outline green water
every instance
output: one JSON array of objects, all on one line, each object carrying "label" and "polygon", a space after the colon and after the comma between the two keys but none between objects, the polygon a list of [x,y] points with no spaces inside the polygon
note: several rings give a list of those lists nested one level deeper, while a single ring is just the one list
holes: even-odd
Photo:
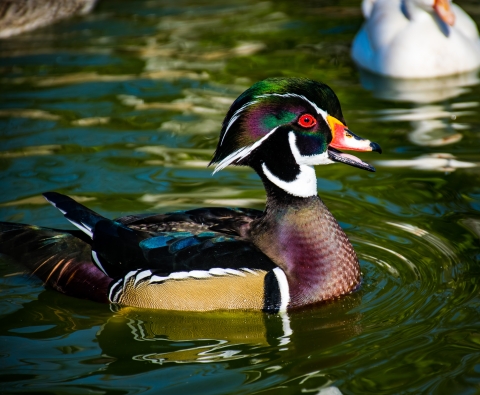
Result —
[{"label": "green water", "polygon": [[[378,168],[375,174],[338,164],[317,168],[319,193],[352,240],[361,262],[364,283],[358,292],[335,302],[282,316],[253,313],[221,313],[195,314],[121,309],[70,298],[48,289],[6,258],[0,258],[0,386],[2,393],[69,394],[311,394],[334,385],[344,394],[480,394],[480,182],[480,86],[476,75],[439,81],[439,86],[426,86],[418,82],[407,88],[359,74],[349,56],[349,45],[362,20],[358,1],[154,1],[101,1],[94,13],[0,42],[0,220],[69,228],[63,216],[40,197],[41,192],[54,190],[79,198],[89,207],[109,217],[142,212],[155,212],[214,205],[263,208],[264,190],[257,176],[249,169],[229,168],[212,176],[207,166],[215,147],[224,113],[238,94],[259,79],[275,76],[303,76],[329,83],[338,95],[351,130],[380,144],[385,153],[358,155]],[[480,7],[475,0],[458,2],[480,23]]]}]

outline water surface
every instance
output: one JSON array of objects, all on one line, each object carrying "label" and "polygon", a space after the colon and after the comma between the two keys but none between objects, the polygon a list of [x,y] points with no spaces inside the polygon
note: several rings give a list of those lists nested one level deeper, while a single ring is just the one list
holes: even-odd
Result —
[{"label": "water surface", "polygon": [[[228,168],[212,176],[212,169],[206,167],[215,148],[222,120],[232,100],[257,80],[274,76],[303,76],[328,83],[338,94],[349,126],[356,133],[381,144],[384,154],[359,154],[378,169],[374,174],[339,164],[317,168],[319,194],[347,232],[359,256],[364,277],[360,291],[331,303],[282,316],[251,312],[194,314],[120,308],[74,299],[44,288],[40,281],[23,274],[22,268],[4,257],[0,258],[0,348],[2,393],[205,394],[286,394],[313,393],[335,386],[344,394],[397,394],[401,393],[472,394],[480,392],[480,300],[478,296],[480,249],[480,127],[478,74],[410,85],[359,73],[349,56],[350,43],[362,20],[358,1],[261,2],[247,1],[123,1],[103,0],[92,13],[1,42],[0,55],[0,220],[69,228],[67,221],[39,195],[49,189],[71,195],[107,217],[143,212],[159,212],[203,206],[239,206],[263,209],[265,194],[259,178],[249,169]],[[458,2],[480,23],[480,9],[474,0]]]}]

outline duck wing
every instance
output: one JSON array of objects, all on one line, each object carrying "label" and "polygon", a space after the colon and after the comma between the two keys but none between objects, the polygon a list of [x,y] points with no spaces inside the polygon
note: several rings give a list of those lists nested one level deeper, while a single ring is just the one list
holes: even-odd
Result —
[{"label": "duck wing", "polygon": [[207,208],[163,214],[133,215],[111,220],[98,214],[67,196],[53,192],[44,193],[45,198],[63,213],[67,219],[91,238],[92,259],[101,271],[113,278],[124,276],[133,270],[146,269],[152,270],[165,276],[174,272],[190,270],[208,270],[214,267],[223,267],[228,260],[229,268],[235,269],[249,262],[253,264],[255,269],[264,268],[264,262],[269,260],[255,247],[243,239],[241,235],[242,227],[261,215],[261,211],[244,209]]},{"label": "duck wing", "polygon": [[238,308],[250,308],[277,311],[282,303],[277,277],[280,269],[260,250],[241,236],[241,231],[251,221],[261,215],[260,211],[244,209],[208,208],[173,213],[123,217],[115,220],[105,218],[65,195],[51,192],[45,194],[46,199],[61,211],[79,230],[57,230],[27,225],[6,223],[0,224],[0,252],[6,253],[24,264],[50,286],[68,295],[104,302],[111,302],[140,307],[199,311]]}]

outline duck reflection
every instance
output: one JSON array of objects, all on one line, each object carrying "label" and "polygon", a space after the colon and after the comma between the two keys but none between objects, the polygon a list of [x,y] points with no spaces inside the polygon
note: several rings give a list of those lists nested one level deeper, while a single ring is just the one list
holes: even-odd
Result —
[{"label": "duck reflection", "polygon": [[436,78],[414,79],[405,79],[383,76],[371,73],[359,68],[361,84],[364,88],[371,91],[375,97],[391,101],[404,101],[418,104],[419,105],[439,102],[459,96],[468,91],[468,87],[479,83],[478,70],[474,70],[466,73]]},{"label": "duck reflection", "polygon": [[[100,346],[105,354],[121,359],[125,358],[145,362],[160,364],[168,362],[184,363],[195,362],[211,362],[240,359],[249,356],[260,354],[262,349],[272,344],[279,344],[283,341],[289,344],[291,331],[287,317],[274,316],[270,317],[258,312],[240,312],[190,313],[153,311],[128,308],[122,308],[102,326],[97,336]],[[127,347],[118,348],[119,335],[122,339],[121,343]]]},{"label": "duck reflection", "polygon": [[[439,78],[421,79],[402,79],[376,75],[360,69],[360,80],[363,87],[371,91],[375,97],[390,101],[411,103],[414,108],[397,108],[385,110],[374,111],[376,121],[409,121],[411,128],[408,134],[409,141],[418,146],[435,147],[445,146],[459,142],[463,138],[462,131],[469,128],[469,125],[457,122],[458,117],[477,113],[479,101],[466,101],[452,100],[461,95],[469,92],[469,87],[479,83],[478,70],[466,73]],[[420,156],[422,157],[406,160],[376,161],[378,165],[390,167],[409,167],[427,170],[453,171],[458,168],[473,167],[478,165],[474,163],[458,161],[453,155],[447,152],[442,152]]]},{"label": "duck reflection", "polygon": [[[281,314],[275,315],[252,311],[234,312],[227,311],[200,313],[192,313],[113,307],[115,313],[101,328],[97,334],[98,342],[104,353],[116,361],[110,364],[109,369],[115,369],[115,365],[121,366],[124,359],[156,364],[175,363],[207,363],[221,361],[231,361],[243,358],[250,358],[253,365],[277,359],[282,354],[295,351],[295,354],[317,352],[346,340],[362,331],[358,322],[361,315],[349,312],[360,303],[360,295],[354,294],[336,301],[290,314]],[[308,325],[303,324],[308,320]]]},{"label": "duck reflection", "polygon": [[[100,349],[96,357],[89,351],[82,363],[97,366],[99,371],[117,375],[131,375],[157,369],[160,365],[171,364],[225,362],[232,363],[236,360],[248,358],[248,367],[257,366],[256,378],[273,371],[286,359],[293,358],[303,361],[290,369],[292,375],[296,370],[300,374],[348,360],[351,355],[334,353],[330,355],[324,352],[363,332],[360,322],[361,314],[355,310],[361,304],[361,291],[334,301],[307,308],[287,314],[269,314],[253,311],[222,311],[202,313],[194,313],[140,309],[128,307],[108,306],[68,297],[47,289],[39,294],[38,299],[24,303],[21,308],[3,315],[0,336],[11,339],[14,345],[16,338],[44,340],[49,342],[49,346],[67,354],[76,353],[77,336],[93,336]],[[312,355],[323,356],[319,358],[308,359]],[[18,352],[11,348],[12,355]]]}]

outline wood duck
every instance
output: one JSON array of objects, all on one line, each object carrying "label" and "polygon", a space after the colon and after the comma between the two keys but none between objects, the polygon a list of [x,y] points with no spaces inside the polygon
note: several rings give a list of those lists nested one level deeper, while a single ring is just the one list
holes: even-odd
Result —
[{"label": "wood duck", "polygon": [[362,68],[378,74],[399,78],[431,78],[468,72],[480,68],[480,40],[476,24],[463,9],[449,0],[363,0],[362,7],[366,21],[354,39],[352,46],[352,58]]},{"label": "wood duck", "polygon": [[231,309],[252,309],[277,312],[331,299],[353,292],[360,282],[360,268],[356,254],[346,235],[318,195],[314,166],[339,162],[370,171],[376,171],[373,167],[354,156],[342,153],[339,149],[381,152],[380,146],[355,135],[347,128],[337,96],[327,85],[307,79],[295,78],[274,78],[257,82],[234,101],[224,120],[218,144],[211,163],[216,165],[214,173],[229,165],[249,166],[255,170],[263,182],[267,196],[266,207],[263,212],[251,209],[203,208],[164,214],[130,215],[114,220],[107,219],[64,195],[53,192],[44,193],[45,198],[63,213],[79,230],[57,230],[22,224],[0,223],[0,251],[23,263],[47,284],[65,294],[97,301],[144,308],[196,311]]}]

